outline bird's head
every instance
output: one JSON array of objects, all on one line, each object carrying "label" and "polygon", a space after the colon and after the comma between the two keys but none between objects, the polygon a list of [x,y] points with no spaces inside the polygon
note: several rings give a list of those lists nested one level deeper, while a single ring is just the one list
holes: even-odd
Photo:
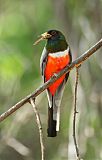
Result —
[{"label": "bird's head", "polygon": [[60,31],[56,30],[50,30],[46,32],[42,34],[41,34],[40,38],[34,43],[34,45],[38,44],[41,40],[47,40],[46,48],[51,52],[55,52],[59,51],[64,50],[68,47],[68,45],[66,41],[65,37]]}]

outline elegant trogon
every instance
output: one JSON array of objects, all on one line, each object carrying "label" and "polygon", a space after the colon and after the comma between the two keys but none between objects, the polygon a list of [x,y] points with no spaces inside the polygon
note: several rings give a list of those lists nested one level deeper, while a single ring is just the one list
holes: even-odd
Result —
[{"label": "elegant trogon", "polygon": [[[42,40],[46,38],[47,42],[43,50],[40,61],[40,65],[41,71],[44,81],[45,82],[49,80],[53,75],[58,73],[59,72],[65,67],[71,63],[72,59],[71,52],[68,44],[65,38],[65,37],[60,31],[56,30],[50,30],[41,35],[40,39],[39,39],[34,43],[36,44]],[[62,75],[58,80],[57,80],[50,86],[47,88],[48,106],[48,130],[47,128],[48,137],[56,137],[57,133],[57,131],[59,131],[60,112],[60,106],[63,93],[65,86],[66,83],[68,79],[69,73]]]}]

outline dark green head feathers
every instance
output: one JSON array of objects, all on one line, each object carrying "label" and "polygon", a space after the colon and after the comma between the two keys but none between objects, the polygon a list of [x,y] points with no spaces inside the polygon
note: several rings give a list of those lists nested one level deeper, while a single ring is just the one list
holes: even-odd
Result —
[{"label": "dark green head feathers", "polygon": [[56,30],[49,30],[47,33],[51,35],[51,37],[49,37],[47,41],[46,48],[48,51],[48,52],[52,53],[53,52],[63,51],[67,49],[68,45],[66,41],[65,37],[60,31]]}]

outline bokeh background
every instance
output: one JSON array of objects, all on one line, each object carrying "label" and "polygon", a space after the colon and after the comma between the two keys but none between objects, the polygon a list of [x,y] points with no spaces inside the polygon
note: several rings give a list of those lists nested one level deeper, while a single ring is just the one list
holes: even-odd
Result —
[{"label": "bokeh background", "polygon": [[[0,112],[1,114],[10,108],[14,104],[33,91],[42,84],[42,81],[40,71],[39,62],[42,50],[44,46],[45,42],[41,42],[38,46],[33,46],[34,41],[36,40],[38,35],[50,29],[58,29],[62,31],[66,37],[72,50],[73,60],[80,55],[100,39],[102,35],[102,0],[79,0],[77,1],[71,0],[5,0],[0,0]],[[77,116],[77,135],[81,156],[86,160],[102,160],[102,58],[101,49],[84,63],[80,69],[79,83],[78,88],[78,109],[79,113]],[[41,154],[40,149],[38,129],[35,121],[35,117],[31,104],[27,104],[10,116],[0,124],[0,160],[40,160]],[[40,114],[43,127],[46,155],[47,160],[75,160],[75,150],[73,142],[72,133],[73,100],[74,98],[75,70],[70,72],[70,77],[65,90],[61,106],[61,125],[60,132],[56,138],[47,138],[46,130],[47,128],[47,98],[45,92],[36,98],[36,103]]]}]

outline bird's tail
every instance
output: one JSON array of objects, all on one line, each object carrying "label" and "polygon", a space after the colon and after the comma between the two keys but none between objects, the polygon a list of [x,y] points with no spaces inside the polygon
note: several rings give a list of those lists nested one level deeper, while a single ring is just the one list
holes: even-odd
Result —
[{"label": "bird's tail", "polygon": [[47,133],[48,131],[48,137],[56,137],[57,135],[57,131],[59,131],[60,116],[60,104],[59,106],[57,102],[56,104],[56,100],[54,96],[52,99],[52,106],[48,107],[48,128]]},{"label": "bird's tail", "polygon": [[48,132],[48,137],[56,137],[57,135],[58,130],[59,132],[60,118],[60,106],[63,93],[65,84],[66,83],[66,79],[65,79],[58,88],[55,95],[53,97],[51,94],[47,89],[48,103],[49,101],[48,111],[48,127],[47,134]]},{"label": "bird's tail", "polygon": [[56,137],[57,136],[56,127],[56,120],[53,119],[53,107],[49,108],[51,107],[48,107],[48,130],[47,128],[48,137]]}]

